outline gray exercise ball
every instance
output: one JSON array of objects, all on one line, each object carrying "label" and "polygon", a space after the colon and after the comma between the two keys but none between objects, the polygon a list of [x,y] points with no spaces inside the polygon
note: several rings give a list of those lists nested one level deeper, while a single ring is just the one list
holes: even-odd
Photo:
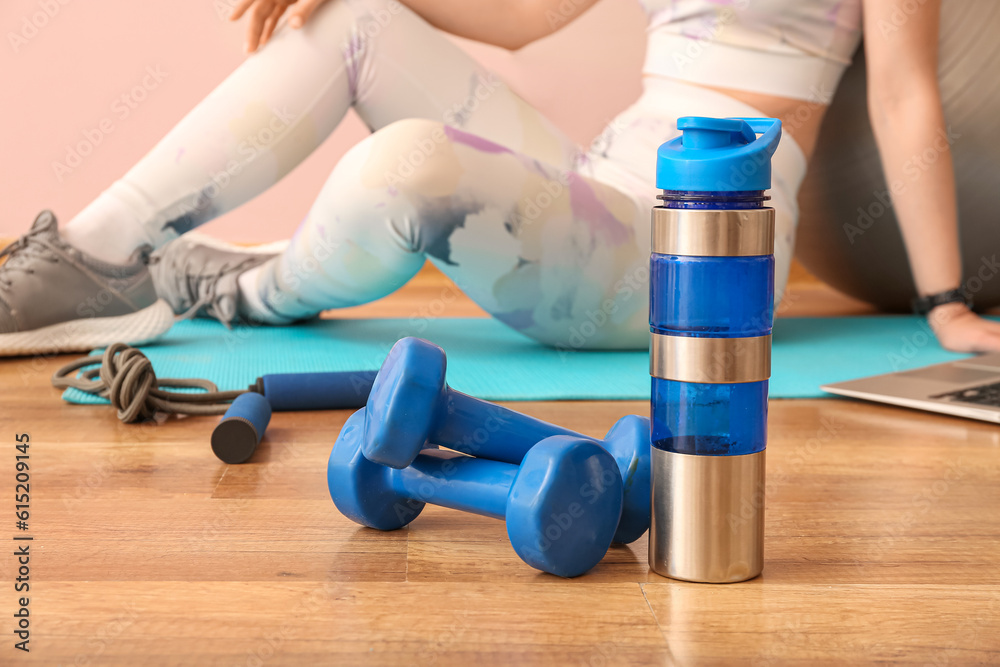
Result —
[{"label": "gray exercise ball", "polygon": [[[897,220],[893,213],[867,113],[865,89],[866,82],[864,53],[860,50],[843,79],[823,123],[816,151],[800,194],[801,212],[796,255],[809,271],[838,290],[888,311],[909,311],[915,289]],[[959,222],[965,286],[973,293],[977,311],[1000,305],[1000,229],[1000,45],[1000,4],[992,0],[948,0],[942,4],[939,77],[945,114],[950,131],[959,206]],[[908,174],[915,175],[920,165],[914,161]],[[925,158],[933,159],[933,141]],[[919,188],[919,176],[908,183]]]}]

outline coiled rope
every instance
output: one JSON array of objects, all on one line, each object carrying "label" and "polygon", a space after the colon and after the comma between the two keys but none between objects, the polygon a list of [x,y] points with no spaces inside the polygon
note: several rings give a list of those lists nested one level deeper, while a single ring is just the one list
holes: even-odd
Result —
[{"label": "coiled rope", "polygon": [[[122,343],[116,343],[107,347],[103,354],[83,357],[61,367],[52,377],[52,385],[60,389],[74,388],[109,400],[117,412],[118,419],[125,423],[132,423],[153,418],[156,412],[196,415],[215,415],[224,413],[232,401],[247,390],[220,391],[213,382],[202,379],[190,379],[156,378],[151,361],[139,350]],[[204,391],[196,393],[188,393],[167,391],[163,388],[196,388]],[[99,368],[92,368],[77,376],[76,371],[99,364]]]}]

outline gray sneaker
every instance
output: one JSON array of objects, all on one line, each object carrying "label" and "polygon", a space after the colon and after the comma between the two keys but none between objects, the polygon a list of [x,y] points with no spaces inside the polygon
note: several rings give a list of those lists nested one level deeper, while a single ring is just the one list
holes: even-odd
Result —
[{"label": "gray sneaker", "polygon": [[195,233],[187,233],[151,254],[149,267],[157,294],[168,302],[180,319],[195,317],[215,318],[228,327],[240,320],[238,275],[267,261],[281,252],[288,242],[252,247],[243,247],[232,245]]},{"label": "gray sneaker", "polygon": [[0,258],[7,257],[0,267],[0,356],[6,356],[86,351],[118,342],[134,345],[156,338],[168,330],[174,321],[173,314],[167,303],[157,299],[146,265],[147,250],[138,251],[126,266],[116,266],[96,259],[72,247],[60,238],[55,215],[45,210],[35,220],[29,232],[0,252]]}]

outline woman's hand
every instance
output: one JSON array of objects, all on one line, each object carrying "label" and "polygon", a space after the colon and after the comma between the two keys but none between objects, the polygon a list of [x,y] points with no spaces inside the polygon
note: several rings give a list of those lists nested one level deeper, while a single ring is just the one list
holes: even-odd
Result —
[{"label": "woman's hand", "polygon": [[308,20],[319,6],[323,4],[328,0],[240,0],[234,9],[230,17],[231,21],[239,20],[252,6],[245,45],[245,51],[250,54],[266,44],[273,33],[278,22],[288,7],[294,4],[295,6],[289,13],[288,25],[295,29],[301,28]]},{"label": "woman's hand", "polygon": [[935,307],[928,316],[928,320],[940,343],[944,348],[956,352],[1000,352],[1000,322],[991,321],[978,316],[961,303],[954,303]]}]

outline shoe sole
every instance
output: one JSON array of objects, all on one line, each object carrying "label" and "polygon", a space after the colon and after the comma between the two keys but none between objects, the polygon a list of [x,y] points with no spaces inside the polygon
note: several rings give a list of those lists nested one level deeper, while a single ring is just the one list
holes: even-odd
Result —
[{"label": "shoe sole", "polygon": [[0,334],[0,357],[77,352],[85,352],[119,342],[131,345],[137,345],[157,338],[169,330],[175,320],[173,311],[165,300],[160,299],[154,304],[134,313],[122,316],[85,318],[55,324],[29,331]]}]

